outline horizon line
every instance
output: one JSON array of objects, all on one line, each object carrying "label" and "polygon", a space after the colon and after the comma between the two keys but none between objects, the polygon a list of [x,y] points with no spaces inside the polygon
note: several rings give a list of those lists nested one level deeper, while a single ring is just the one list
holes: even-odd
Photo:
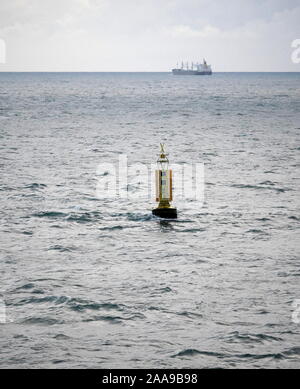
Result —
[{"label": "horizon line", "polygon": [[[67,71],[63,70],[0,70],[0,73],[168,73],[172,74],[172,71],[98,71],[80,70],[76,71],[70,70]],[[213,71],[213,74],[218,73],[300,73],[300,70],[297,70],[293,71]]]}]

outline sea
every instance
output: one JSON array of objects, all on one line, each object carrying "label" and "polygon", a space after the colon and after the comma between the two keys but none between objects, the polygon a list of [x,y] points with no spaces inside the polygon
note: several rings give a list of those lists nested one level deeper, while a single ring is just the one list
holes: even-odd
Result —
[{"label": "sea", "polygon": [[[174,76],[170,73],[0,73],[0,349],[0,368],[255,368],[300,368],[300,250],[299,227],[300,73],[215,73],[211,76]],[[177,220],[158,219],[150,213],[156,202],[152,192],[145,197],[145,182],[133,170],[124,189],[99,195],[99,185],[106,179],[106,187],[113,186],[114,178],[109,166],[118,166],[120,157],[126,157],[129,166],[148,167],[155,163],[163,142],[171,164],[200,164],[204,170],[203,201],[173,194],[173,205],[177,207]]]}]

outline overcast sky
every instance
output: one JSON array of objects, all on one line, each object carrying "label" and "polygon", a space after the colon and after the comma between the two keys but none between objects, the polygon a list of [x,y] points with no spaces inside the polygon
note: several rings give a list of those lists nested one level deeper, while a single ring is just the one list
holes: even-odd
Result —
[{"label": "overcast sky", "polygon": [[0,47],[6,46],[6,64],[0,64],[0,71],[168,71],[181,60],[198,61],[205,57],[215,71],[300,71],[300,64],[294,64],[291,59],[292,50],[291,45],[292,41],[300,37],[300,0],[295,0],[0,0]]}]

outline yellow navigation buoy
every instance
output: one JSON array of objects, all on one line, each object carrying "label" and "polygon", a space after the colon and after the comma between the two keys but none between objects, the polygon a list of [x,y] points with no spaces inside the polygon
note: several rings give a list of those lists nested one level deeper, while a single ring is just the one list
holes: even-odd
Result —
[{"label": "yellow navigation buoy", "polygon": [[160,144],[161,148],[160,154],[158,160],[157,159],[158,168],[155,172],[156,196],[156,201],[159,203],[157,208],[152,210],[153,215],[158,216],[162,218],[177,218],[177,209],[172,207],[171,207],[170,203],[173,199],[172,192],[172,171],[169,167],[169,161],[165,152],[163,144]]}]

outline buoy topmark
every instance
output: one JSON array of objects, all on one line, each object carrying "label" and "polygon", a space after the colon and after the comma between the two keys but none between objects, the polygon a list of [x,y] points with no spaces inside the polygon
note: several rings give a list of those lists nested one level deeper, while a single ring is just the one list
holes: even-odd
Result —
[{"label": "buoy topmark", "polygon": [[163,218],[177,218],[177,208],[171,207],[170,203],[173,199],[172,192],[172,171],[169,167],[169,161],[165,152],[163,144],[160,144],[161,148],[160,154],[158,160],[157,159],[158,168],[155,172],[156,190],[156,201],[159,203],[157,208],[152,210],[153,215]]}]

